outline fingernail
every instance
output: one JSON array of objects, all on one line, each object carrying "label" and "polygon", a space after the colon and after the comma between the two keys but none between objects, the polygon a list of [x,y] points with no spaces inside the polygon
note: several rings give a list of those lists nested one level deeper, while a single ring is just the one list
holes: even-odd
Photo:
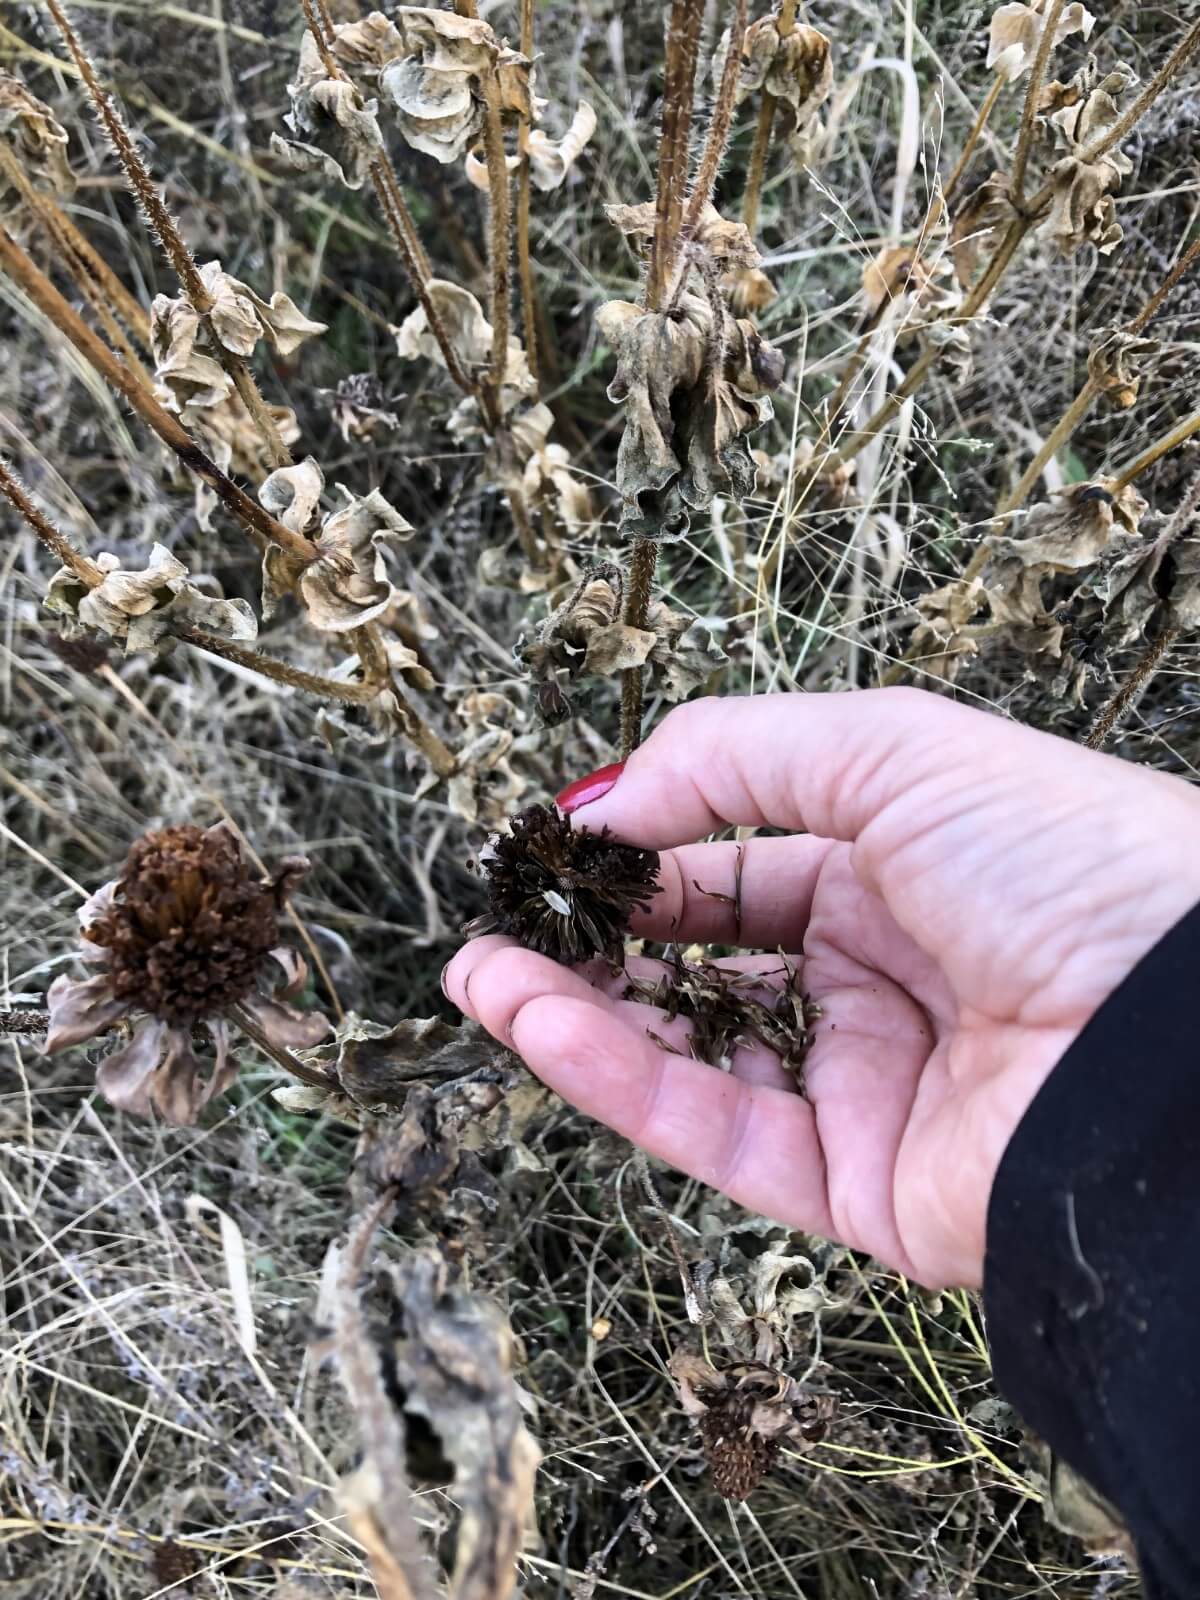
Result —
[{"label": "fingernail", "polygon": [[622,774],[625,765],[623,761],[608,765],[570,784],[557,795],[555,804],[564,815],[569,815],[581,808],[598,800],[611,791]]},{"label": "fingernail", "polygon": [[446,981],[446,976],[450,963],[448,961],[441,970],[440,979],[440,984],[443,992],[449,999]]}]

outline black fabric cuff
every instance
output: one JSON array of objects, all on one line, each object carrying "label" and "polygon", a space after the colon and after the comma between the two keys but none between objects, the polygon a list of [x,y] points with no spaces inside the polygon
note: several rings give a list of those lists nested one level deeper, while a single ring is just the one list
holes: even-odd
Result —
[{"label": "black fabric cuff", "polygon": [[1196,1014],[1200,1004],[1200,905],[1147,955],[1099,1010],[1043,1085],[1000,1161],[989,1205],[984,1295],[996,1382],[1027,1422],[1121,1512],[1137,1541],[1149,1595],[1200,1597],[1200,1055]]}]

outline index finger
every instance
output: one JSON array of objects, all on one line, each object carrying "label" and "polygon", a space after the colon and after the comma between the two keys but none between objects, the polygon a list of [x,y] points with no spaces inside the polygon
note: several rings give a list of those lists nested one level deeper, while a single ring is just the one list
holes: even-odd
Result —
[{"label": "index finger", "polygon": [[1030,746],[1049,737],[920,690],[893,688],[840,694],[794,694],[712,698],[691,702],[670,712],[628,760],[614,786],[599,798],[572,805],[566,790],[559,804],[592,830],[607,826],[619,837],[646,848],[663,849],[692,841],[728,826],[774,826],[852,842],[887,806],[928,782],[947,800],[958,782],[977,781],[982,770],[1030,759]]}]

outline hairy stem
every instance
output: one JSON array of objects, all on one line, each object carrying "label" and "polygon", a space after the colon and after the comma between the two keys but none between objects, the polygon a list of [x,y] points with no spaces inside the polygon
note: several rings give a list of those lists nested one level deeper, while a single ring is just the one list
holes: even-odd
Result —
[{"label": "hairy stem", "polygon": [[488,259],[491,319],[493,331],[489,379],[497,415],[501,413],[501,390],[506,377],[510,323],[511,267],[510,189],[501,118],[501,95],[498,71],[492,70],[484,81],[485,110],[484,139],[488,179]]},{"label": "hairy stem", "polygon": [[0,268],[5,271],[109,384],[121,394],[189,470],[204,480],[247,529],[278,545],[306,563],[315,560],[319,553],[311,541],[276,520],[238,486],[210,459],[172,413],[168,412],[80,317],[8,233],[0,225]]},{"label": "hairy stem", "polygon": [[1041,21],[1041,31],[1026,91],[1008,191],[1014,205],[1019,211],[1024,203],[1024,189],[1027,166],[1034,136],[1040,95],[1065,0],[1051,0],[1049,11]]},{"label": "hairy stem", "polygon": [[1119,472],[1113,481],[1113,493],[1117,492],[1132,482],[1164,456],[1200,431],[1200,411],[1196,411],[1150,445]]},{"label": "hairy stem", "polygon": [[704,209],[710,200],[728,141],[733,115],[747,23],[748,0],[736,0],[728,51],[701,158],[683,219],[682,243],[695,236]]},{"label": "hairy stem", "polygon": [[[627,626],[638,628],[645,626],[657,563],[658,543],[651,540],[639,540],[635,546],[628,570],[624,619]],[[624,760],[640,744],[644,694],[642,667],[636,667],[622,672],[621,715],[621,755]]]},{"label": "hairy stem", "polygon": [[1116,693],[1101,709],[1095,718],[1084,741],[1085,746],[1090,749],[1101,749],[1112,734],[1120,730],[1163,661],[1169,649],[1179,636],[1181,630],[1176,627],[1165,626],[1136,664],[1129,676]]},{"label": "hairy stem", "polygon": [[213,353],[229,376],[263,438],[273,467],[291,465],[291,456],[244,360],[224,347],[210,316],[214,305],[189,250],[155,186],[109,94],[104,89],[59,0],[45,1],[89,94],[91,100],[124,171],[129,187],[176,273],[183,290],[204,325]]},{"label": "hairy stem", "polygon": [[[531,187],[529,145],[531,127],[529,118],[522,110],[518,127],[518,167],[515,229],[517,266],[524,341],[529,369],[533,377],[535,398],[540,389],[538,359],[537,320],[536,299],[532,271],[530,238]],[[531,61],[534,53],[534,0],[520,0],[520,53]]]},{"label": "hairy stem", "polygon": [[304,1064],[289,1050],[272,1042],[249,1012],[241,1004],[235,1004],[229,1008],[229,1017],[254,1043],[266,1056],[299,1081],[311,1087],[325,1089],[332,1085],[329,1076]]},{"label": "hairy stem", "polygon": [[103,580],[103,574],[97,565],[76,549],[35,504],[17,476],[0,456],[0,492],[13,506],[45,547],[89,589],[97,587]]}]

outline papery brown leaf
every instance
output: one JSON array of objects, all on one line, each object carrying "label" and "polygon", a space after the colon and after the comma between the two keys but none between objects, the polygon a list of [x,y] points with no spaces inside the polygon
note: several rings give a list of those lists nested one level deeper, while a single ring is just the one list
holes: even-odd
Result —
[{"label": "papery brown leaf", "polygon": [[304,31],[296,76],[287,86],[292,109],[284,118],[296,138],[290,141],[272,133],[270,149],[299,171],[318,171],[352,189],[361,188],[371,164],[383,154],[384,143],[377,119],[377,101],[364,99],[357,87],[347,79],[328,76],[311,31]]},{"label": "papery brown leaf", "polygon": [[[723,269],[734,270],[752,269],[759,265],[761,257],[745,223],[725,220],[711,203],[705,203],[690,242],[702,249]],[[653,201],[633,205],[607,204],[604,208],[607,219],[645,252],[649,249],[654,237],[656,225],[656,207]]]},{"label": "papery brown leaf", "polygon": [[1127,332],[1116,327],[1100,331],[1088,355],[1088,373],[1108,402],[1118,409],[1128,409],[1136,402],[1142,377],[1140,366],[1159,352],[1160,344],[1158,340]]},{"label": "papery brown leaf", "polygon": [[1080,159],[1087,145],[1106,132],[1120,117],[1120,99],[1137,79],[1123,64],[1098,81],[1093,60],[1067,85],[1056,83],[1045,86],[1040,102],[1042,119],[1059,148],[1068,150],[1050,169],[1053,198],[1043,226],[1061,255],[1070,255],[1090,240],[1101,254],[1110,254],[1123,237],[1111,193],[1132,169],[1131,159],[1115,146],[1094,162]]},{"label": "papery brown leaf", "polygon": [[186,567],[162,545],[154,544],[146,568],[138,570],[121,568],[118,556],[101,551],[94,561],[104,576],[100,585],[88,591],[70,568],[63,567],[51,577],[44,603],[49,611],[75,618],[80,623],[124,642],[126,653],[153,649],[176,628],[194,626],[221,637],[243,642],[257,638],[258,622],[247,603],[241,599],[227,600],[205,594],[189,579]]},{"label": "papery brown leaf", "polygon": [[[498,68],[502,49],[490,26],[479,19],[437,9],[400,6],[392,15],[400,43],[400,53],[382,68],[379,79],[380,93],[393,110],[403,137],[414,148],[445,164],[460,160],[481,133],[484,113],[482,78]],[[511,80],[505,97],[511,100],[517,91]],[[515,58],[508,52],[510,81]]]},{"label": "papery brown leaf", "polygon": [[586,101],[581,101],[567,130],[559,141],[554,141],[540,128],[531,129],[528,141],[528,154],[530,166],[530,181],[540,191],[552,191],[562,185],[575,162],[594,134],[597,120],[593,107]]},{"label": "papery brown leaf", "polygon": [[[478,372],[490,366],[494,332],[475,296],[448,280],[430,279],[426,288],[455,352],[467,372]],[[424,307],[418,305],[394,331],[397,354],[403,359],[425,358],[444,368],[445,361],[441,348],[429,327]],[[500,409],[506,414],[536,389],[521,341],[510,335]]]},{"label": "papery brown leaf", "polygon": [[[68,134],[49,107],[29,91],[19,78],[0,70],[0,137],[8,146],[25,176],[36,191],[62,198],[69,197],[75,190],[75,178],[67,160]],[[12,216],[24,209],[19,191],[0,174],[0,216]]]},{"label": "papery brown leaf", "polygon": [[[986,64],[1010,83],[1019,79],[1033,64],[1041,37],[1045,29],[1048,0],[1033,0],[1029,4],[1005,3],[992,14],[989,30],[989,46]],[[1075,32],[1086,38],[1090,37],[1096,19],[1078,0],[1072,0],[1061,11],[1055,28],[1054,43],[1055,47]]]},{"label": "papery brown leaf", "polygon": [[[744,36],[742,67],[737,89],[738,104],[749,95],[766,91],[779,103],[777,113],[798,167],[810,164],[819,109],[833,90],[833,71],[830,39],[818,29],[798,23],[787,36],[780,34],[777,17],[769,16],[750,24]],[[712,75],[715,85],[721,81],[731,37],[727,31],[713,59]]]},{"label": "papery brown leaf", "polygon": [[965,290],[969,288],[979,267],[994,253],[1001,232],[1017,215],[1010,201],[1008,177],[999,171],[993,171],[987,179],[980,183],[964,197],[954,216],[950,234],[950,246],[955,271],[960,287]]}]

